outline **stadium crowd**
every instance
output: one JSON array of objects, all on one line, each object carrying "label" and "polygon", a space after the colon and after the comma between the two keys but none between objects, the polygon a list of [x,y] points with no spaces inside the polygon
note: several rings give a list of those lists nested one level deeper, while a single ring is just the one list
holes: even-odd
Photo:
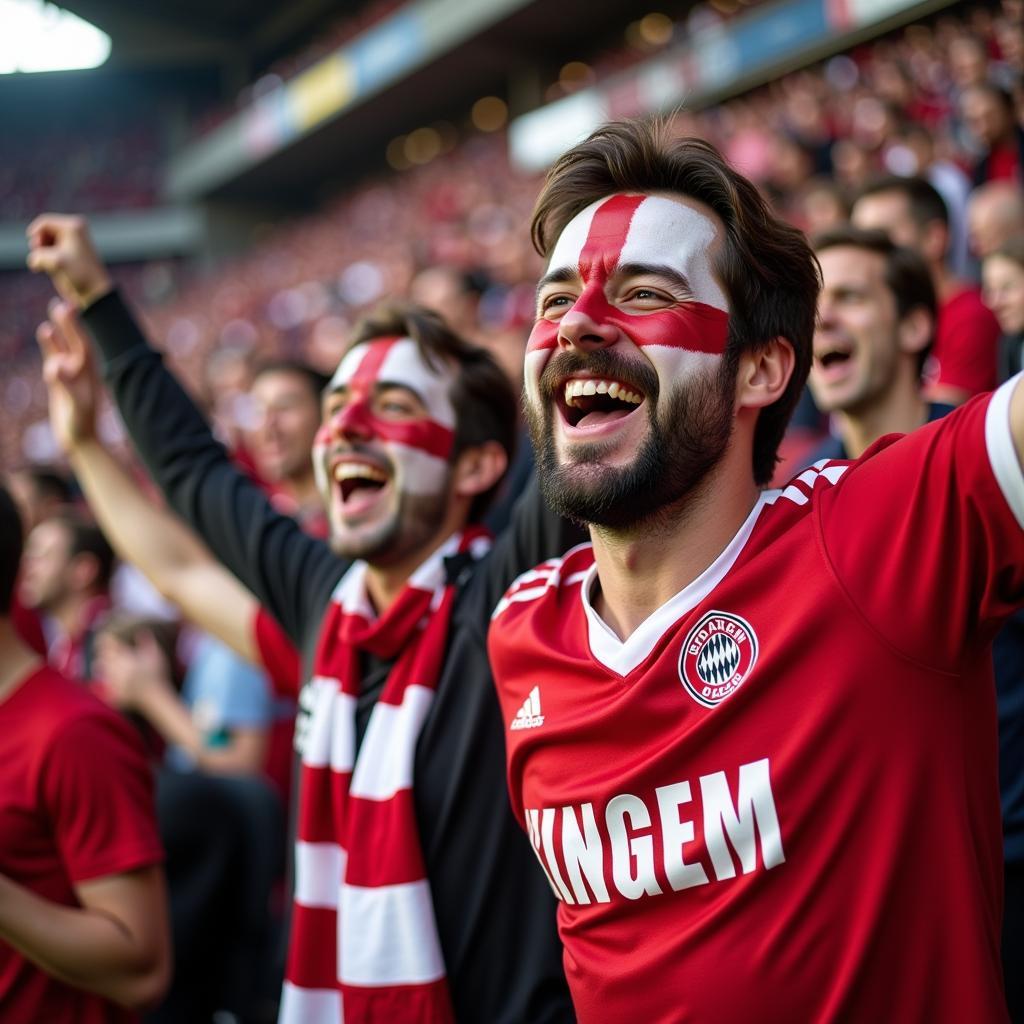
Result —
[{"label": "stadium crowd", "polygon": [[[450,705],[454,676],[493,685],[481,645],[490,609],[516,577],[580,540],[577,529],[543,509],[534,490],[510,513],[532,469],[528,441],[506,392],[521,385],[527,351],[536,356],[535,285],[545,269],[526,228],[543,181],[511,166],[504,134],[476,134],[431,163],[373,178],[268,234],[246,254],[202,273],[173,263],[115,267],[116,293],[76,222],[37,221],[32,252],[62,297],[37,335],[43,366],[31,338],[53,292],[46,274],[0,276],[0,467],[25,529],[19,577],[0,597],[0,653],[10,619],[25,642],[63,676],[88,685],[132,722],[157,773],[155,822],[135,787],[124,797],[137,845],[99,872],[117,880],[142,870],[154,898],[155,828],[166,852],[169,920],[125,927],[146,954],[116,986],[84,985],[97,997],[145,1011],[154,1023],[209,1020],[218,1009],[250,1022],[274,1019],[284,970],[283,1022],[293,1024],[327,1012],[316,994],[332,986],[303,960],[335,925],[322,890],[301,881],[317,857],[351,857],[367,892],[396,878],[434,888],[434,981],[403,986],[338,952],[338,968],[385,993],[359,1010],[368,1019],[571,1020],[568,996],[547,973],[556,944],[548,885],[565,904],[591,902],[582,881],[564,880],[537,821],[527,821],[533,848],[516,833],[493,872],[476,874],[468,902],[499,906],[499,880],[514,878],[519,931],[497,939],[480,919],[452,920],[439,893],[456,892],[469,874],[439,822],[457,799],[471,807],[480,845],[510,825],[473,787],[504,779],[505,765],[489,710]],[[809,381],[782,444],[776,484],[827,459],[857,459],[887,433],[910,433],[953,412],[1021,371],[1024,348],[1024,13],[1018,0],[933,17],[704,111],[676,111],[671,132],[710,141],[785,223],[810,237],[824,273]],[[431,447],[440,433],[454,459],[481,450],[451,513],[423,538],[403,519],[421,553],[456,529],[464,574],[424,584],[401,547],[367,570],[366,587],[375,605],[451,614],[445,659],[407,631],[451,723],[429,742],[442,751],[479,731],[497,744],[497,762],[445,760],[446,780],[414,768],[437,824],[420,805],[383,820],[394,791],[370,801],[334,758],[341,739],[316,733],[344,701],[402,685],[392,637],[365,639],[357,608],[339,587],[347,564],[323,543],[340,513],[321,501],[329,474],[375,493],[375,467],[334,465],[321,455],[332,434]],[[441,314],[451,331],[492,354],[481,372],[506,426],[467,440],[449,400],[429,397],[431,442],[390,434],[378,410],[353,425],[344,407],[364,386],[370,357],[351,358],[392,335],[435,338],[418,307]],[[1003,963],[1012,1019],[1024,1021],[1024,621],[1006,611],[992,647],[998,688],[1006,912]],[[159,153],[147,135],[83,146],[59,179],[36,174],[30,160],[0,171],[5,218],[61,207],[75,213],[151,203]],[[366,691],[301,696],[302,663],[319,678],[340,670],[318,632],[321,616],[366,644],[354,663]],[[412,866],[377,865],[353,836],[357,826],[407,838],[417,826],[423,849]],[[493,640],[502,715],[524,720],[518,740],[526,758],[541,699],[507,684],[499,668],[510,659]],[[395,6],[383,0],[272,73],[289,76]],[[472,523],[496,489],[491,525],[510,529],[488,556],[476,551]],[[598,981],[569,974],[577,1014],[602,1020]],[[95,720],[115,738],[126,777],[139,776],[139,751],[108,720]],[[851,311],[850,298],[870,278],[887,313]],[[353,713],[358,747],[385,727],[361,702]],[[514,941],[534,943],[534,954],[499,978],[485,966],[508,962]],[[127,178],[110,174],[119,145],[145,155]],[[337,835],[319,834],[308,809],[333,804]],[[151,337],[184,390],[138,353]],[[185,395],[192,396],[231,455],[222,461]],[[394,299],[412,300],[382,325],[362,318]],[[445,339],[427,343],[463,367],[475,358]],[[288,968],[283,966],[289,884],[296,888]],[[49,251],[84,259],[85,271],[44,262]],[[285,866],[289,813],[302,862]],[[547,993],[549,1012],[528,1016],[534,985]],[[291,747],[297,712],[303,756],[293,779]],[[30,962],[48,961],[21,935],[14,944]],[[99,855],[76,835],[66,841],[83,859]],[[362,989],[341,982],[346,1006],[358,1007]],[[49,972],[74,988],[82,977],[66,967]],[[171,977],[161,928],[169,933],[177,967]],[[30,158],[52,166],[54,139]],[[414,371],[432,381],[437,371],[425,357]],[[101,372],[118,398],[118,413],[98,381]],[[165,494],[160,499],[130,441]],[[100,345],[94,366],[85,326]],[[623,1005],[611,981],[607,1006]],[[498,488],[507,457],[513,479]],[[762,828],[764,867],[773,856]],[[609,55],[605,72],[626,62]]]}]

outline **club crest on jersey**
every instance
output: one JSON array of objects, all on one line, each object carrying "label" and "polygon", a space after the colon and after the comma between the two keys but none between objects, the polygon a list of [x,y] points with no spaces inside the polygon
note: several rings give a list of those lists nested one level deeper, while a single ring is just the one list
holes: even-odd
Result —
[{"label": "club crest on jersey", "polygon": [[704,615],[688,634],[680,654],[679,670],[681,681],[692,698],[703,707],[714,708],[737,690],[743,683],[755,665],[758,654],[758,640],[750,624],[737,615],[719,611],[711,611]]}]

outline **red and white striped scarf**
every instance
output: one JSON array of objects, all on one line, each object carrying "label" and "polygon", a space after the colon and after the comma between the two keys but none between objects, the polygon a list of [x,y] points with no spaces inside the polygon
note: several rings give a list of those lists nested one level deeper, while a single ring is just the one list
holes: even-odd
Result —
[{"label": "red and white striped scarf", "polygon": [[[451,1024],[454,1018],[415,816],[413,767],[417,739],[434,697],[445,650],[456,585],[447,579],[446,558],[463,552],[478,559],[491,544],[483,530],[471,529],[453,536],[417,569],[398,598],[380,619],[375,619],[366,592],[366,563],[356,562],[338,584],[325,617],[310,681],[301,700],[310,715],[297,740],[301,753],[292,931],[279,1024],[376,1024],[411,1021],[427,1024]],[[361,684],[358,660],[360,650],[395,661],[369,719],[365,736],[356,756],[356,706]]]}]

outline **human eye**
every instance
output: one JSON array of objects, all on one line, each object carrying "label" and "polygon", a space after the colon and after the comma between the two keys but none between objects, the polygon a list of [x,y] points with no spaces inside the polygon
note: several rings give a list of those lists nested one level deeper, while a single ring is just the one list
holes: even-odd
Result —
[{"label": "human eye", "polygon": [[538,315],[542,317],[558,317],[575,302],[575,296],[564,292],[551,292],[541,296],[538,303]]},{"label": "human eye", "polygon": [[680,301],[684,301],[686,297],[674,295],[666,289],[649,284],[631,284],[622,290],[620,301],[622,304],[642,309],[659,309]]},{"label": "human eye", "polygon": [[400,389],[390,388],[378,394],[375,402],[376,410],[380,415],[390,418],[415,418],[423,413],[420,404],[411,394]]}]

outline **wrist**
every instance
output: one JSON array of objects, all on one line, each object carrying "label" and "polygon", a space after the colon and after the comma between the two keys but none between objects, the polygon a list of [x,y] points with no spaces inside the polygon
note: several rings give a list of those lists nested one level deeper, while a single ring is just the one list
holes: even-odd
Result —
[{"label": "wrist", "polygon": [[75,286],[75,297],[78,308],[83,311],[87,309],[111,292],[114,286],[112,280],[103,272],[91,280]]}]

